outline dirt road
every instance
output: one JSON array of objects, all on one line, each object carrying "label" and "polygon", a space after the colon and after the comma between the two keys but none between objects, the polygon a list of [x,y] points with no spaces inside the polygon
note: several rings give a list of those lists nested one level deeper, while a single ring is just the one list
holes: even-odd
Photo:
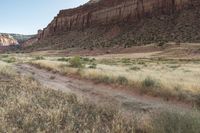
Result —
[{"label": "dirt road", "polygon": [[167,102],[158,98],[146,98],[146,97],[135,94],[131,94],[126,91],[111,88],[111,87],[106,86],[99,84],[95,84],[88,81],[82,81],[77,79],[71,78],[57,74],[44,70],[36,68],[33,66],[25,64],[21,64],[16,66],[17,72],[23,75],[30,75],[40,83],[44,86],[45,86],[52,89],[58,90],[69,93],[73,93],[77,95],[80,101],[81,100],[86,100],[91,103],[99,105],[105,105],[114,106],[118,108],[123,112],[131,112],[135,113],[140,112],[147,112],[155,110],[164,109],[174,109],[179,110],[181,111],[186,109],[185,105],[177,103],[173,103]]}]

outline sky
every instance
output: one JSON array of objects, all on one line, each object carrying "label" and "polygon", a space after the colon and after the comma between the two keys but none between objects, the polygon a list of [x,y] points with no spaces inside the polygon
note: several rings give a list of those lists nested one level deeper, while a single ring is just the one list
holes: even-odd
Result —
[{"label": "sky", "polygon": [[58,13],[60,10],[65,9],[76,7],[85,3],[89,1],[90,0],[1,0],[0,9],[0,33],[12,33],[25,34],[27,35],[32,34],[36,34],[39,29],[42,29],[46,27],[53,19]]}]

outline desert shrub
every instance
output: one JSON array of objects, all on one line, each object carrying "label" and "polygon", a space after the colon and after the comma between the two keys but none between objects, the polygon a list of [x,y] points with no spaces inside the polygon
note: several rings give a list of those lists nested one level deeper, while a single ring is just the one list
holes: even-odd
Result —
[{"label": "desert shrub", "polygon": [[10,56],[6,54],[3,55],[1,55],[1,58],[8,58]]},{"label": "desert shrub", "polygon": [[118,63],[114,60],[110,59],[101,59],[99,62],[99,63],[109,65],[116,65]]},{"label": "desert shrub", "polygon": [[143,61],[139,61],[138,64],[141,65],[145,65],[147,64]]},{"label": "desert shrub", "polygon": [[168,65],[169,68],[176,69],[182,66],[180,65]]},{"label": "desert shrub", "polygon": [[36,55],[35,60],[43,60],[46,59],[42,56],[37,56]]},{"label": "desert shrub", "polygon": [[155,79],[150,78],[152,77],[146,77],[142,82],[142,86],[146,88],[151,88],[156,86],[156,82]]},{"label": "desert shrub", "polygon": [[164,41],[160,41],[157,46],[162,47],[167,43]]},{"label": "desert shrub", "polygon": [[80,57],[78,56],[76,56],[72,58],[69,60],[70,67],[79,68],[83,67],[84,66],[82,62]]},{"label": "desert shrub", "polygon": [[85,62],[90,62],[90,59],[86,57],[82,57],[81,60],[83,60]]},{"label": "desert shrub", "polygon": [[130,70],[138,71],[142,69],[141,68],[137,66],[133,66],[129,68],[131,69]]},{"label": "desert shrub", "polygon": [[120,61],[125,64],[129,64],[131,62],[129,58],[124,58]]},{"label": "desert shrub", "polygon": [[96,69],[97,65],[96,63],[92,63],[91,66],[90,64],[88,68],[95,69]]},{"label": "desert shrub", "polygon": [[114,83],[114,79],[108,76],[104,75],[100,76],[99,76],[93,79],[96,80],[97,83],[106,83],[107,84]]},{"label": "desert shrub", "polygon": [[16,58],[14,57],[10,57],[8,58],[4,58],[3,61],[7,63],[12,63],[16,62]]},{"label": "desert shrub", "polygon": [[128,83],[128,79],[127,78],[123,76],[119,76],[116,80],[117,83],[121,85],[127,85]]},{"label": "desert shrub", "polygon": [[178,85],[174,87],[174,89],[177,94],[178,101],[179,100],[185,100],[188,96],[189,94],[184,91],[180,85]]},{"label": "desert shrub", "polygon": [[93,58],[89,60],[91,61],[89,62],[92,62],[97,61],[95,60],[97,59]]},{"label": "desert shrub", "polygon": [[94,58],[82,57],[80,58],[81,60],[84,64],[88,64],[95,63],[96,59]]},{"label": "desert shrub", "polygon": [[64,57],[56,59],[59,61],[68,62],[69,60],[69,58],[65,58]]},{"label": "desert shrub", "polygon": [[196,97],[196,98],[195,102],[198,108],[200,108],[200,95],[199,93]]}]

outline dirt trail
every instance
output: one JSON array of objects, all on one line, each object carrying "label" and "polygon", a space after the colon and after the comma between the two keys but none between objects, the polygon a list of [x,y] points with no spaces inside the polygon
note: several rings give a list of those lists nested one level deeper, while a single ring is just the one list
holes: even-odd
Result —
[{"label": "dirt trail", "polygon": [[188,108],[181,104],[176,104],[168,102],[155,98],[146,98],[142,96],[134,94],[129,94],[128,92],[115,89],[114,89],[110,87],[99,84],[95,84],[90,82],[78,80],[78,79],[71,78],[57,74],[49,72],[48,71],[36,68],[33,66],[25,64],[21,64],[16,66],[17,72],[18,72],[23,75],[30,75],[39,82],[43,85],[49,88],[64,91],[62,92],[72,93],[76,94],[80,100],[86,100],[89,102],[99,105],[105,105],[114,106],[118,108],[123,112],[129,112],[129,111],[134,113],[143,112],[147,112],[155,110],[164,109],[170,109],[172,108],[178,110],[185,110]]}]

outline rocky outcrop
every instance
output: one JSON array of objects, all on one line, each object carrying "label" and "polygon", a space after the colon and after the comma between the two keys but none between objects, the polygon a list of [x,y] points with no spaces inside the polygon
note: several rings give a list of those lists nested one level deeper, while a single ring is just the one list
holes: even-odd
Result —
[{"label": "rocky outcrop", "polygon": [[38,41],[38,38],[35,36],[25,41],[20,45],[25,48],[26,47],[28,47],[32,45]]},{"label": "rocky outcrop", "polygon": [[191,3],[191,0],[91,0],[90,2],[84,5],[74,9],[62,10],[59,13],[48,26],[38,33],[38,38],[41,39],[54,35],[64,32],[78,29],[79,30],[83,30],[89,27],[95,26],[98,25],[105,25],[122,22],[126,24],[129,22],[141,20],[140,19],[145,16],[150,16],[153,14],[170,14],[180,10],[186,6]]},{"label": "rocky outcrop", "polygon": [[0,46],[6,46],[15,45],[19,44],[18,41],[11,36],[7,34],[0,34]]},{"label": "rocky outcrop", "polygon": [[35,37],[35,35],[26,35],[20,34],[16,34],[10,33],[12,34],[7,34],[11,36],[19,42],[19,44],[21,44],[30,39],[31,38]]}]

